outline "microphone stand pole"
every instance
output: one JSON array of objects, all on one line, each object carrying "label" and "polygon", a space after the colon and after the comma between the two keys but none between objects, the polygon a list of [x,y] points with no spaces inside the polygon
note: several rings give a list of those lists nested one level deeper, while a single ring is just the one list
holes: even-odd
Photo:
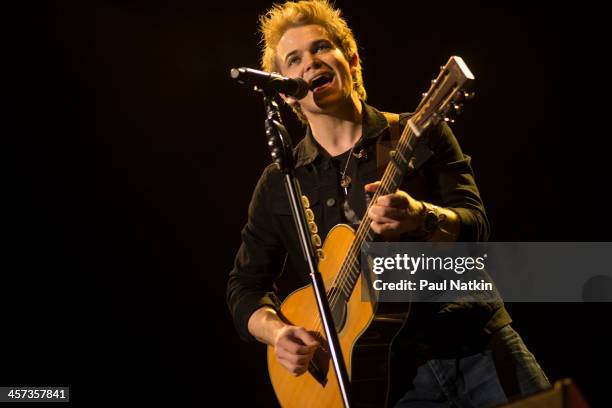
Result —
[{"label": "microphone stand pole", "polygon": [[315,296],[329,348],[330,355],[339,385],[345,408],[350,408],[348,388],[349,384],[347,371],[341,350],[322,278],[318,268],[318,259],[313,248],[302,202],[302,194],[298,181],[294,175],[293,146],[289,135],[282,122],[278,106],[274,98],[276,94],[271,94],[259,89],[262,93],[266,112],[265,129],[267,139],[272,158],[283,175],[284,181],[303,254],[309,269]]}]

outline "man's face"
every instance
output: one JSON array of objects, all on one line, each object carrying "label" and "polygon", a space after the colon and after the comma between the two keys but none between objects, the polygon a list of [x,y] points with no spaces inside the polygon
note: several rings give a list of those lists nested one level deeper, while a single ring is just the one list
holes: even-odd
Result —
[{"label": "man's face", "polygon": [[280,68],[281,74],[292,78],[301,77],[309,84],[310,90],[307,96],[299,101],[300,106],[306,115],[310,112],[321,112],[328,111],[338,104],[350,98],[353,85],[351,71],[356,64],[357,55],[350,64],[340,49],[336,47],[323,27],[312,24],[288,29],[281,38],[277,46],[277,63]]}]

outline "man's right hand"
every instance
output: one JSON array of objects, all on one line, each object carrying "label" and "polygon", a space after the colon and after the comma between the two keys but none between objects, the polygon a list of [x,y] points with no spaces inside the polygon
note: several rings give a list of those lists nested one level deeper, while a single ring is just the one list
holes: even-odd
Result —
[{"label": "man's right hand", "polygon": [[280,364],[294,375],[298,376],[306,372],[309,364],[319,344],[319,342],[307,331],[301,327],[287,325],[279,329],[275,337],[273,345],[276,357]]},{"label": "man's right hand", "polygon": [[308,365],[314,354],[319,344],[315,337],[302,327],[293,326],[282,321],[278,316],[275,310],[269,307],[263,307],[256,310],[250,317],[248,323],[249,332],[258,340],[273,347],[278,362],[289,371],[297,377],[307,371]]}]

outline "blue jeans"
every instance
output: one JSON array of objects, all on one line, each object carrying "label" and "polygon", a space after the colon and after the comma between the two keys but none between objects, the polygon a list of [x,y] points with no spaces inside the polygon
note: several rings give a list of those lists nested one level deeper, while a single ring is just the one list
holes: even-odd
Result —
[{"label": "blue jeans", "polygon": [[[533,356],[528,350],[517,332],[508,325],[494,334],[491,341],[483,351],[466,357],[453,359],[432,359],[418,367],[411,389],[396,403],[395,408],[428,408],[457,407],[483,408],[495,406],[509,401],[508,397],[513,398],[522,395],[528,395],[550,387],[550,383]],[[498,377],[498,370],[502,373]]]}]

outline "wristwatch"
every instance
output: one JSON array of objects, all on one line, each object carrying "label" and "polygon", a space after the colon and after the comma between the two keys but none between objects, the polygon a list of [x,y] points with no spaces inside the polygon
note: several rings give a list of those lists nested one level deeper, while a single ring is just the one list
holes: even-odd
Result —
[{"label": "wristwatch", "polygon": [[438,228],[440,221],[438,213],[436,207],[426,202],[422,201],[423,207],[423,213],[422,220],[421,229],[424,234],[428,236],[433,234]]}]

